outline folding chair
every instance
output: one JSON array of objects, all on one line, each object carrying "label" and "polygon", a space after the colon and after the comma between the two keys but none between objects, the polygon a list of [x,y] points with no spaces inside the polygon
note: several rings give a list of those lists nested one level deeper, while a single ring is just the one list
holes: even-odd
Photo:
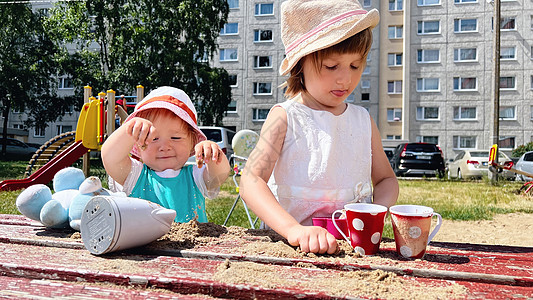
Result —
[{"label": "folding chair", "polygon": [[[259,135],[255,132],[251,130],[245,129],[236,133],[232,140],[232,146],[234,153],[230,156],[230,160],[232,160],[234,165],[234,171],[233,180],[235,184],[237,193],[239,193],[239,186],[236,177],[241,174],[245,164],[254,147],[255,147],[259,139]],[[243,199],[238,195],[233,204],[223,224],[225,226],[233,212],[239,200],[243,203],[245,211],[247,215],[251,228],[255,230],[255,224],[259,218],[257,218],[253,221],[247,206]]]}]

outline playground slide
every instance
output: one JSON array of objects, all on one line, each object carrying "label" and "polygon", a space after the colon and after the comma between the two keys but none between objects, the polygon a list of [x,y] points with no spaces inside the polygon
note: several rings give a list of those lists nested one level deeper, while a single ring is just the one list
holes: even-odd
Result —
[{"label": "playground slide", "polygon": [[81,140],[75,142],[62,152],[51,159],[51,160],[28,177],[23,179],[3,180],[5,181],[0,182],[0,191],[8,191],[21,189],[36,184],[46,184],[50,182],[58,171],[71,165],[79,159],[84,154],[89,150],[83,145]]}]

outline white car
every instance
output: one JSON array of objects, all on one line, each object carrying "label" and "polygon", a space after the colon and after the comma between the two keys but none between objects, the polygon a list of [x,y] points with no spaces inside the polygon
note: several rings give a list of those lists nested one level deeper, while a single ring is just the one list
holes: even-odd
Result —
[{"label": "white car", "polygon": [[[207,139],[215,142],[219,145],[222,150],[226,155],[229,161],[232,154],[233,154],[232,141],[233,137],[236,133],[235,131],[222,127],[203,126],[199,126],[200,130],[206,135]],[[195,157],[191,156],[186,163],[186,165],[192,164],[196,163]]]},{"label": "white car", "polygon": [[[485,150],[461,150],[455,157],[455,158],[449,161],[447,167],[447,175],[448,179],[456,178],[460,179],[467,178],[480,178],[484,176],[490,176],[488,168],[489,155],[489,151]],[[504,153],[500,151],[499,156],[499,160],[500,164],[504,164],[504,162],[512,160]],[[507,170],[502,170],[504,171],[499,175],[507,179],[511,179],[515,175]]]},{"label": "white car", "polygon": [[[529,152],[524,153],[519,159],[515,165],[515,169],[518,170],[533,174],[533,151],[529,151]],[[533,178],[520,174],[516,174],[516,180],[523,181],[529,181],[533,180]]]}]

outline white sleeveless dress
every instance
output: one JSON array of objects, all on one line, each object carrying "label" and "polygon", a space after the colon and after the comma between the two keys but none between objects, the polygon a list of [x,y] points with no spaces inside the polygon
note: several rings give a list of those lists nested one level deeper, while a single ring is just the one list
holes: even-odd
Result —
[{"label": "white sleeveless dress", "polygon": [[302,225],[312,225],[312,217],[331,217],[332,212],[338,209],[343,209],[344,205],[351,202],[372,202],[371,167],[371,123],[369,114],[364,108],[349,104],[346,110],[338,117],[327,111],[314,110],[292,99],[276,105],[284,108],[287,114],[287,131],[281,153],[270,178],[268,184],[281,206]]}]

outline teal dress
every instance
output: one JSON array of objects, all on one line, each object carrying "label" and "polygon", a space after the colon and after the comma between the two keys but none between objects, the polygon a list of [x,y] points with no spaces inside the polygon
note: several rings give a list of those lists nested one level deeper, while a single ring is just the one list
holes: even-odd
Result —
[{"label": "teal dress", "polygon": [[157,175],[156,172],[144,165],[140,175],[129,197],[145,199],[159,204],[164,207],[175,210],[177,214],[175,220],[177,222],[183,223],[191,220],[197,218],[198,222],[207,222],[207,217],[205,211],[205,199],[194,181],[192,165],[184,166],[181,170],[178,176],[171,178],[164,178]]}]

